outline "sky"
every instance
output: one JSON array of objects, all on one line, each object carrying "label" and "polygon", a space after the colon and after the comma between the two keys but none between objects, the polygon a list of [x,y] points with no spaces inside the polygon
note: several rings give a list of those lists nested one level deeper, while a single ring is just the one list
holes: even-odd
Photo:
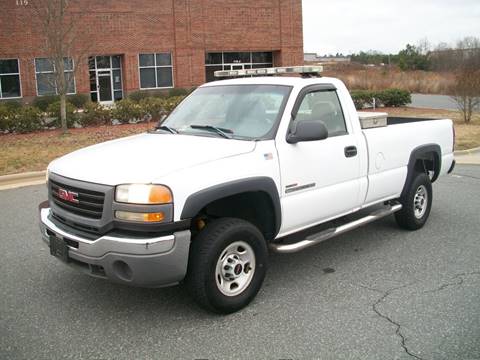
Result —
[{"label": "sky", "polygon": [[480,37],[480,0],[329,0],[303,0],[304,51],[322,54],[350,53],[371,50],[376,50],[386,53],[395,53],[404,48],[407,43],[414,44],[425,38],[433,45],[444,42],[454,45],[456,41],[467,36],[473,36]]}]

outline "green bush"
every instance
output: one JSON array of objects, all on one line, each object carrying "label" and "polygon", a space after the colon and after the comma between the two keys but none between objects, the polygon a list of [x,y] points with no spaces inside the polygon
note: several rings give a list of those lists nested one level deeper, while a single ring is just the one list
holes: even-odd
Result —
[{"label": "green bush", "polygon": [[371,105],[376,94],[375,92],[364,90],[357,90],[351,92],[351,96],[357,110],[360,110],[366,107]]},{"label": "green bush", "polygon": [[56,102],[59,101],[59,97],[55,95],[51,95],[49,96],[39,96],[34,99],[32,103],[32,105],[45,112],[46,112],[48,108],[51,104]]},{"label": "green bush", "polygon": [[19,111],[22,107],[23,106],[22,102],[15,100],[5,100],[7,101],[2,101],[0,102],[0,106],[3,106],[8,109],[14,111]]},{"label": "green bush", "polygon": [[83,127],[87,126],[104,125],[111,123],[112,115],[112,110],[97,103],[88,102],[85,106],[83,113],[79,114],[77,120],[79,124]]},{"label": "green bush", "polygon": [[144,99],[150,97],[150,95],[148,92],[144,91],[137,91],[133,92],[128,95],[128,99],[133,101],[135,102],[139,102]]},{"label": "green bush", "polygon": [[145,114],[140,104],[130,99],[125,99],[115,103],[115,107],[112,111],[112,117],[122,123],[127,123],[131,121],[137,122],[144,120]]},{"label": "green bush", "polygon": [[165,109],[165,105],[168,100],[163,98],[155,97],[149,97],[140,101],[140,105],[142,110],[142,113],[152,121],[158,121],[161,119],[162,115],[166,113]]},{"label": "green bush", "polygon": [[89,96],[85,94],[76,94],[72,95],[68,95],[67,97],[67,101],[73,105],[78,109],[81,109],[85,107],[86,105],[90,100]]},{"label": "green bush", "polygon": [[22,133],[35,131],[40,129],[43,127],[42,116],[42,112],[38,108],[31,106],[23,106],[16,110],[9,109],[8,107],[3,104],[0,107],[0,131],[5,132],[13,132]]},{"label": "green bush", "polygon": [[[61,111],[60,101],[55,102],[51,103],[48,107],[46,111],[49,116],[55,119],[54,126],[61,129],[61,118],[60,109]],[[66,104],[66,108],[67,126],[68,128],[72,127],[77,119],[77,115],[74,110],[76,110],[74,105],[67,101]]]},{"label": "green bush", "polygon": [[174,89],[170,89],[168,95],[169,97],[173,97],[184,96],[188,95],[191,91],[192,90],[181,88],[172,88]]},{"label": "green bush", "polygon": [[409,91],[398,89],[387,89],[376,94],[376,97],[381,104],[386,107],[395,107],[404,106],[412,102],[411,95]]},{"label": "green bush", "polygon": [[375,91],[357,90],[351,92],[352,99],[354,103],[357,110],[360,110],[366,107],[371,107],[373,103],[373,98],[375,98],[377,106],[393,107],[404,106],[411,103],[411,94],[407,91],[399,89],[389,89],[381,91]]},{"label": "green bush", "polygon": [[42,129],[44,125],[43,124],[43,115],[41,110],[33,106],[25,106],[20,109],[20,111],[16,114],[15,119],[14,130],[12,130],[16,132],[23,133],[30,132]]},{"label": "green bush", "polygon": [[166,114],[170,114],[185,98],[185,96],[178,96],[174,97],[170,97],[164,100],[164,110]]},{"label": "green bush", "polygon": [[6,104],[2,103],[0,105],[0,132],[4,132],[11,131],[11,129],[13,122],[13,111],[6,106]]}]

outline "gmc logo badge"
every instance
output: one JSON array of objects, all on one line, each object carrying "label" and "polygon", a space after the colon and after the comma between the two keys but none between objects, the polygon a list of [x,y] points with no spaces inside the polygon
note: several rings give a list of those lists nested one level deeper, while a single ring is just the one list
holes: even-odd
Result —
[{"label": "gmc logo badge", "polygon": [[75,203],[79,203],[78,197],[78,193],[73,192],[60,188],[58,191],[58,195],[60,199],[70,202]]}]

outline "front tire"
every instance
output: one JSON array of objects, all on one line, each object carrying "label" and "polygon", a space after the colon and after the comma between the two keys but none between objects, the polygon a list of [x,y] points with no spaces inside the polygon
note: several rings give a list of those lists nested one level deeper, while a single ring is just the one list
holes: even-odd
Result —
[{"label": "front tire", "polygon": [[267,266],[268,252],[265,239],[259,230],[251,224],[241,219],[223,218],[209,223],[206,228],[199,233],[193,241],[191,246],[188,270],[186,281],[187,286],[195,301],[204,308],[210,311],[227,314],[240,310],[251,302],[261,288],[266,272]]},{"label": "front tire", "polygon": [[396,220],[399,226],[405,229],[413,231],[422,228],[425,224],[430,214],[432,203],[432,187],[430,179],[427,174],[418,172],[415,175],[406,193],[400,200],[400,202],[403,206],[402,210],[398,211],[395,215]]}]

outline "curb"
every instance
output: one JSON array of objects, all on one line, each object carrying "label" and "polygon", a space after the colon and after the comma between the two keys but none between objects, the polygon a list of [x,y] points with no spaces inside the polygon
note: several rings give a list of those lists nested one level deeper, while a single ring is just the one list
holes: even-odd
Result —
[{"label": "curb", "polygon": [[33,185],[37,185],[45,183],[46,171],[38,171],[34,172],[30,172],[0,176],[0,190],[4,190],[16,188]]},{"label": "curb", "polygon": [[455,151],[454,154],[457,155],[461,156],[464,155],[468,155],[473,154],[477,152],[480,152],[480,147],[475,147],[477,148],[467,149],[468,150]]}]

